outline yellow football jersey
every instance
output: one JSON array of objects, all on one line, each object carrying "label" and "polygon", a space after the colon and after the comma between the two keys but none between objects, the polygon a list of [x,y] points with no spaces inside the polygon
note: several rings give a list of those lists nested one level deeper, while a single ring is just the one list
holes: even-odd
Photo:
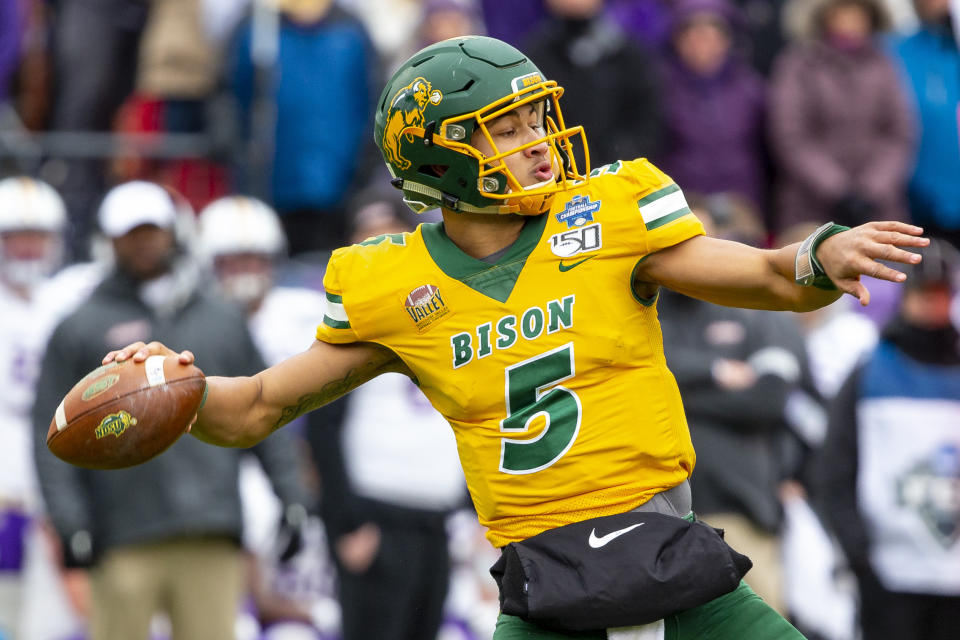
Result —
[{"label": "yellow football jersey", "polygon": [[516,242],[494,265],[466,256],[444,233],[442,224],[422,224],[412,233],[383,236],[335,251],[324,279],[328,304],[316,338],[332,343],[370,341],[391,349],[409,366],[426,396],[453,427],[470,493],[489,540],[498,547],[559,526],[593,517],[627,511],[690,476],[695,458],[677,386],[665,362],[655,299],[639,299],[631,284],[636,264],[649,254],[703,233],[703,226],[690,211],[677,184],[645,160],[619,162],[595,170],[587,183],[557,195],[549,213],[528,220]]}]

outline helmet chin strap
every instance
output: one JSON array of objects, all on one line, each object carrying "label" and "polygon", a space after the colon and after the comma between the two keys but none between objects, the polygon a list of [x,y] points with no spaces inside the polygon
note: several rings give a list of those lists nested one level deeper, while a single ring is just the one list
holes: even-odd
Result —
[{"label": "helmet chin strap", "polygon": [[[552,202],[553,194],[540,194],[538,195],[519,195],[506,201],[510,205],[517,207],[517,212],[521,215],[537,215],[548,210]],[[541,182],[523,187],[523,191],[531,191],[545,187],[555,182],[554,177]]]}]

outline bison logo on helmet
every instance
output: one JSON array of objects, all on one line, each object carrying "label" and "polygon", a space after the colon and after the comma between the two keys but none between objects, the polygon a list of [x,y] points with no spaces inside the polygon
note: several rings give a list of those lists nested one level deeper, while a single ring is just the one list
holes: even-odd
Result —
[{"label": "bison logo on helmet", "polygon": [[408,85],[399,90],[391,100],[384,130],[382,147],[388,162],[404,170],[410,168],[411,162],[401,154],[400,146],[402,136],[409,143],[414,142],[414,135],[406,130],[411,127],[422,127],[424,123],[423,112],[428,103],[437,104],[443,99],[440,91],[432,89],[431,85],[424,77],[417,77]]}]

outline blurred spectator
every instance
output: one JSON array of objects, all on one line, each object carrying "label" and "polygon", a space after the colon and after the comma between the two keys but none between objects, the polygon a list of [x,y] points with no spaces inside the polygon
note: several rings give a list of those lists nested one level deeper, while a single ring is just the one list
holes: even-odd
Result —
[{"label": "blurred spectator", "polygon": [[[685,412],[698,457],[691,481],[694,511],[706,522],[725,531],[726,540],[735,548],[749,552],[755,566],[744,580],[771,606],[784,612],[779,535],[782,514],[777,491],[784,474],[781,450],[786,436],[786,406],[790,391],[798,385],[805,364],[800,334],[788,317],[768,312],[730,308],[706,303],[662,288],[658,304],[667,361],[683,396]],[[692,211],[703,221],[708,234],[719,237],[741,237],[747,235],[722,214],[718,221],[705,202],[693,197],[689,200]]]},{"label": "blurred spectator", "polygon": [[200,20],[207,38],[212,41],[221,54],[233,31],[249,10],[253,0],[200,0]]},{"label": "blurred spectator", "polygon": [[[545,6],[545,0],[526,0],[519,2],[512,0],[480,0],[483,18],[487,35],[504,41],[516,47],[520,47],[545,20],[547,13]],[[535,63],[539,65],[544,61],[534,58]]]},{"label": "blurred spectator", "polygon": [[764,137],[764,87],[762,78],[736,53],[735,42],[742,34],[742,21],[737,10],[726,0],[674,0],[670,47],[665,56],[663,82],[665,132],[659,166],[686,189],[702,193],[733,192],[745,196],[756,210],[764,212],[766,179]]},{"label": "blurred spectator", "polygon": [[482,24],[478,9],[474,0],[423,0],[423,11],[418,30],[419,40],[417,50],[431,44],[457,36],[483,34]]},{"label": "blurred spectator", "polygon": [[[12,177],[0,181],[0,309],[0,383],[5,392],[0,397],[0,430],[3,446],[0,450],[0,637],[11,640],[35,638],[24,613],[30,608],[30,600],[49,595],[48,615],[51,623],[45,629],[58,628],[62,634],[70,633],[70,618],[56,608],[56,593],[42,595],[28,591],[30,565],[46,560],[40,515],[41,503],[33,462],[30,412],[44,341],[44,326],[49,324],[53,310],[42,307],[43,291],[51,286],[51,279],[63,256],[63,233],[66,223],[65,206],[57,193],[47,184],[27,177]],[[40,553],[30,553],[32,547]]]},{"label": "blurred spectator", "polygon": [[[441,625],[451,566],[447,542],[446,519],[465,500],[466,489],[456,452],[455,439],[445,419],[433,409],[409,378],[401,374],[385,373],[320,411],[328,419],[325,427],[307,432],[323,488],[321,510],[337,565],[344,640],[421,640],[435,637]],[[360,206],[355,214],[353,240],[369,242],[390,241],[381,234],[399,234],[409,230],[395,198],[387,200],[374,199]]]},{"label": "blurred spectator", "polygon": [[887,28],[887,19],[877,0],[818,0],[817,9],[810,16],[807,39],[794,45],[779,58],[771,81],[770,138],[779,171],[773,219],[777,231],[799,223],[832,221],[852,227],[875,219],[907,220],[904,191],[914,139],[913,125],[906,99],[895,70],[885,53],[875,45],[875,36]]},{"label": "blurred spectator", "polygon": [[[783,19],[784,31],[793,39],[803,37],[808,34],[811,14],[819,8],[820,0],[787,0],[783,13]],[[876,0],[890,20],[890,30],[903,33],[911,33],[916,29],[918,22],[913,0]]]},{"label": "blurred spectator", "polygon": [[[116,113],[135,86],[140,41],[149,8],[149,0],[72,0],[56,3],[52,34],[54,89],[50,128],[56,131],[73,132],[107,132],[111,130]],[[95,229],[95,215],[97,202],[105,186],[105,166],[101,160],[78,159],[65,162],[65,174],[58,186],[68,205],[70,224],[68,228],[68,247],[71,258],[82,259],[89,255],[88,242]]]},{"label": "blurred spectator", "polygon": [[[484,535],[485,529],[479,522],[478,517],[471,505],[456,512],[448,519],[449,545],[452,565],[451,570],[450,587],[447,603],[448,616],[464,622],[471,633],[465,640],[485,640],[494,636],[495,622],[500,610],[499,590],[488,569],[499,559],[500,551],[489,544]],[[440,635],[440,640],[446,640],[446,636]]]},{"label": "blurred spectator", "polygon": [[[591,133],[591,166],[597,167],[622,159],[652,156],[656,151],[661,123],[660,87],[652,59],[637,45],[630,40],[619,26],[603,14],[605,0],[546,0],[549,16],[524,45],[523,49],[548,77],[564,88],[564,113],[569,122],[577,122]],[[578,167],[584,167],[583,158],[577,155]]]},{"label": "blurred spectator", "polygon": [[[379,69],[378,61],[362,23],[328,0],[283,0],[278,3],[281,11],[277,41],[263,49],[254,47],[254,21],[249,19],[240,27],[231,55],[229,77],[247,123],[259,125],[265,108],[275,115],[266,129],[250,133],[270,140],[253,140],[267,151],[267,167],[250,166],[247,180],[253,188],[258,177],[269,178],[268,198],[278,211],[293,255],[336,248],[346,242],[345,200],[362,177],[361,165],[372,160],[373,146],[369,133]],[[266,54],[269,59],[255,58]]]},{"label": "blurred spectator", "polygon": [[732,0],[740,8],[745,24],[747,53],[754,67],[764,75],[769,76],[775,59],[786,43],[784,24],[784,10],[790,0]]},{"label": "blurred spectator", "polygon": [[19,1],[8,1],[0,3],[0,106],[7,104],[10,98],[11,83],[16,73],[19,64],[21,52],[21,41],[23,25],[22,6]]},{"label": "blurred spectator", "polygon": [[[485,34],[477,0],[423,0],[420,4],[417,25],[406,42],[395,49],[395,53],[388,62],[387,67],[392,70],[409,57],[424,47],[448,38],[466,35]],[[390,176],[386,176],[382,182],[387,182]]]},{"label": "blurred spectator", "polygon": [[903,70],[908,93],[913,100],[920,127],[920,136],[908,192],[912,221],[925,227],[926,233],[945,236],[956,246],[960,246],[960,167],[960,117],[960,47],[955,26],[951,19],[950,0],[915,0],[914,4],[920,21],[919,29],[911,35],[894,38],[890,46]]},{"label": "blurred spectator", "polygon": [[660,50],[668,40],[670,23],[670,0],[607,0],[607,15],[624,29],[634,40],[648,51],[654,52]]},{"label": "blurred spectator", "polygon": [[215,87],[219,60],[213,41],[205,32],[201,11],[201,0],[152,0],[140,48],[137,88],[142,94],[175,100],[196,101],[209,97]]},{"label": "blurred spectator", "polygon": [[[276,213],[261,201],[243,196],[227,196],[212,203],[200,213],[198,248],[222,296],[244,309],[254,342],[268,364],[275,364],[304,350],[311,344],[316,325],[323,312],[323,296],[317,291],[297,287],[277,286],[277,270],[283,267],[286,251],[286,241]],[[266,637],[298,630],[327,637],[339,627],[339,609],[333,589],[333,569],[322,525],[317,517],[298,510],[283,514],[283,506],[270,489],[268,480],[261,466],[247,458],[241,468],[241,496],[243,501],[245,546],[250,553],[253,612],[259,627],[267,632]],[[301,443],[304,429],[321,428],[314,414],[307,414],[290,426],[295,442]]]},{"label": "blurred spectator", "polygon": [[191,157],[150,160],[133,157],[124,158],[114,165],[116,176],[121,180],[146,179],[169,185],[186,198],[196,210],[226,193],[228,180],[225,167],[200,154],[205,150],[202,143],[213,128],[208,119],[221,65],[219,43],[209,35],[203,21],[201,0],[152,0],[139,52],[139,61],[135,94],[124,106],[117,128],[126,133],[195,134],[197,154]]},{"label": "blurred spectator", "polygon": [[[781,487],[781,499],[784,509],[782,544],[783,549],[785,601],[792,621],[810,640],[854,640],[856,633],[855,583],[838,546],[825,527],[821,516],[807,497],[817,475],[812,463],[822,447],[827,432],[827,406],[849,374],[875,346],[878,335],[875,323],[854,308],[856,301],[846,296],[819,310],[792,315],[802,331],[811,379],[793,390],[788,399],[786,411],[789,425],[799,444],[793,477]],[[816,229],[816,223],[795,225],[777,238],[779,246],[801,241]],[[868,287],[880,300],[871,299],[871,306],[889,304],[879,285],[882,281],[871,280]],[[896,305],[896,297],[889,301]]]},{"label": "blurred spectator", "polygon": [[916,29],[918,22],[913,0],[883,0],[884,5],[890,15],[894,30],[905,33],[914,31]]},{"label": "blurred spectator", "polygon": [[[233,639],[233,625],[242,588],[242,558],[238,544],[242,531],[237,472],[241,451],[215,448],[190,437],[180,438],[164,455],[132,469],[95,471],[73,467],[53,457],[44,444],[51,415],[66,392],[101,360],[101,353],[150,335],[161,335],[172,344],[194,343],[207,375],[252,373],[264,368],[240,312],[199,292],[193,260],[178,247],[175,225],[191,216],[167,191],[153,183],[133,182],[114,187],[102,201],[99,224],[113,244],[115,268],[80,307],[57,326],[47,346],[41,368],[33,414],[35,456],[40,484],[50,517],[62,541],[67,584],[75,603],[89,606],[92,639],[146,638],[153,613],[166,611],[176,637]],[[254,449],[286,505],[304,504],[295,460],[285,439],[272,437]]]},{"label": "blurred spectator", "polygon": [[[21,57],[18,71],[14,81],[15,95],[12,100],[15,105],[20,123],[27,129],[33,131],[41,130],[47,126],[50,115],[52,92],[52,53],[50,49],[50,16],[52,12],[50,4],[44,0],[20,0],[22,23],[22,36]],[[0,106],[4,102],[0,98]]]},{"label": "blurred spectator", "polygon": [[[336,0],[339,4],[362,21],[383,61],[402,62],[399,58],[415,36],[422,13],[423,0]],[[391,74],[394,68],[385,69],[387,75]]]},{"label": "blurred spectator", "polygon": [[78,264],[56,272],[64,256],[63,232],[66,225],[65,207],[59,195],[46,183],[27,177],[12,177],[0,181],[0,309],[0,377],[5,391],[0,399],[0,432],[4,441],[0,456],[0,637],[31,640],[58,640],[74,632],[78,626],[62,589],[44,517],[33,457],[33,433],[30,414],[45,341],[57,322],[87,296],[102,276],[101,265]]},{"label": "blurred spectator", "polygon": [[960,623],[960,502],[956,499],[960,474],[960,337],[949,316],[960,262],[950,244],[936,240],[923,251],[924,261],[909,270],[898,314],[884,329],[879,343],[864,363],[857,367],[840,390],[830,411],[829,430],[818,469],[819,494],[830,522],[857,577],[860,593],[860,623],[864,640],[944,640],[956,638]]}]

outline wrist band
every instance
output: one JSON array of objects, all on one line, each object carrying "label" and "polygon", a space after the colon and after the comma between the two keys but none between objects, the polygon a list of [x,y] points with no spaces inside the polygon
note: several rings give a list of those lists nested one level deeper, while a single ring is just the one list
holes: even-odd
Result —
[{"label": "wrist band", "polygon": [[848,227],[830,222],[821,226],[808,236],[801,244],[798,250],[795,261],[795,281],[802,286],[812,286],[827,290],[835,290],[836,287],[826,274],[822,266],[816,258],[816,250],[825,239],[849,229]]},{"label": "wrist band", "polygon": [[208,388],[209,390],[208,384],[204,380],[204,389],[202,395],[201,401],[197,409],[198,414],[203,408],[207,400]]}]

